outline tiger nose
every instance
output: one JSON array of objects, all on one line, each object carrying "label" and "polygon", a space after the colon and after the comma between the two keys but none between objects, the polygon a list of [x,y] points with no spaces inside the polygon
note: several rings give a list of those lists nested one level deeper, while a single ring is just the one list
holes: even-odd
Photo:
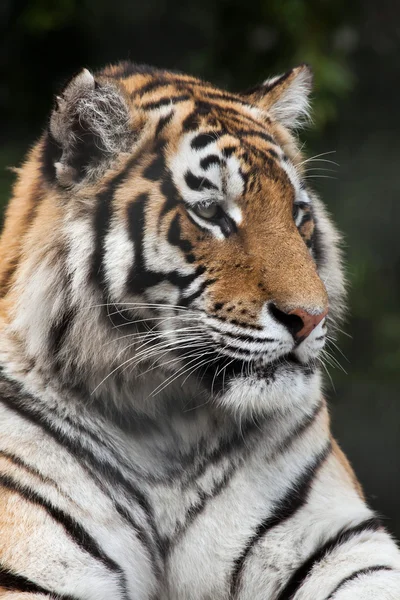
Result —
[{"label": "tiger nose", "polygon": [[301,308],[299,308],[286,312],[279,309],[276,305],[271,305],[271,311],[274,317],[288,329],[293,336],[295,340],[299,342],[308,337],[318,324],[325,318],[328,313],[328,308],[317,314],[312,314]]}]

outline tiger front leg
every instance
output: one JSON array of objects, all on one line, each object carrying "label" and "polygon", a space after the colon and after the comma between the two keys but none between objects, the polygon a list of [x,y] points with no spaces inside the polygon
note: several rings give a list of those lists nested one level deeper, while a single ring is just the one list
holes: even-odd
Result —
[{"label": "tiger front leg", "polygon": [[289,518],[267,531],[253,546],[238,570],[231,598],[240,600],[400,600],[400,554],[399,550],[376,516],[366,505],[349,465],[337,445],[333,443],[332,453],[321,468],[302,507]]}]

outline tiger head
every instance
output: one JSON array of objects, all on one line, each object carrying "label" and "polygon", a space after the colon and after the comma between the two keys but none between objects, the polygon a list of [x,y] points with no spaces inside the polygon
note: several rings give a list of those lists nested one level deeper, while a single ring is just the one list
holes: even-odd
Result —
[{"label": "tiger head", "polygon": [[243,94],[230,94],[193,77],[122,63],[92,75],[87,69],[74,78],[57,99],[48,127],[23,168],[11,202],[0,248],[3,329],[35,367],[57,373],[58,377],[97,394],[130,395],[146,379],[144,398],[168,389],[209,390],[216,401],[239,411],[285,409],[318,392],[318,360],[329,330],[338,321],[343,301],[343,285],[336,235],[320,202],[305,184],[303,161],[292,131],[307,114],[313,75],[304,64]]}]

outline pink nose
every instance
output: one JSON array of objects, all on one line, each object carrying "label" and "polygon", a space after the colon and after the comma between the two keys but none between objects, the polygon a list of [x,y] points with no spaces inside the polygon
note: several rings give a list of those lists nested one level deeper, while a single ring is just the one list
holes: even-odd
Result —
[{"label": "pink nose", "polygon": [[317,314],[311,314],[303,309],[299,308],[291,311],[287,314],[297,316],[301,321],[303,326],[300,328],[295,328],[297,329],[293,334],[296,340],[300,340],[304,339],[309,336],[315,327],[325,318],[328,313],[328,309],[321,313]]}]

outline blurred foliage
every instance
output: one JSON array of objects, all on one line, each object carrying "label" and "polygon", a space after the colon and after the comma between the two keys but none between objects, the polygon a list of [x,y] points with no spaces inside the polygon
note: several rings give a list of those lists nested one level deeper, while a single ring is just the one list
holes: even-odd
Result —
[{"label": "blurred foliage", "polygon": [[[1,0],[0,7],[0,210],[7,200],[14,175],[4,167],[17,164],[45,124],[53,96],[66,79],[83,66],[95,69],[108,63],[126,59],[186,71],[238,92],[304,61],[312,65],[315,74],[314,125],[301,136],[307,140],[308,154],[320,155],[321,162],[312,164],[317,169],[336,169],[336,174],[325,170],[310,170],[311,183],[322,195],[345,237],[345,250],[350,287],[349,303],[351,307],[344,334],[339,341],[340,351],[332,344],[332,366],[328,367],[338,394],[326,386],[333,401],[334,424],[368,488],[379,497],[378,507],[393,518],[398,512],[392,480],[400,470],[400,456],[395,451],[400,435],[399,375],[400,369],[400,248],[398,230],[400,214],[398,166],[400,123],[398,119],[398,101],[400,82],[400,4],[391,1],[293,0],[129,0]],[[336,367],[338,360],[350,376]],[[327,163],[326,159],[340,163],[340,167]],[[396,527],[400,536],[400,515]]]},{"label": "blurred foliage", "polygon": [[[107,0],[3,0],[0,7],[0,137],[6,144],[0,152],[0,167],[18,163],[26,149],[45,123],[54,95],[66,79],[83,66],[98,68],[110,62],[127,59],[190,72],[234,90],[239,91],[302,62],[311,64],[315,75],[314,129],[307,135],[311,138],[336,116],[338,100],[352,88],[354,77],[347,60],[357,44],[356,22],[358,13],[355,3],[351,11],[344,0],[253,0],[244,7],[242,0],[195,0],[188,3],[181,0],[121,0],[112,3]],[[0,207],[5,204],[13,175],[2,168],[0,172]]]},{"label": "blurred foliage", "polygon": [[2,68],[8,85],[0,91],[0,106],[9,110],[14,118],[23,115],[34,122],[48,108],[54,87],[62,77],[70,75],[83,64],[93,67],[124,58],[192,72],[236,90],[244,88],[301,62],[308,62],[313,66],[316,85],[315,121],[319,128],[336,116],[337,100],[352,88],[353,77],[345,59],[356,45],[357,35],[353,26],[356,8],[350,10],[345,0],[254,0],[244,5],[242,0],[207,0],[187,2],[176,0],[119,1],[99,0],[30,0],[26,2],[4,0],[2,9],[4,26]]}]

